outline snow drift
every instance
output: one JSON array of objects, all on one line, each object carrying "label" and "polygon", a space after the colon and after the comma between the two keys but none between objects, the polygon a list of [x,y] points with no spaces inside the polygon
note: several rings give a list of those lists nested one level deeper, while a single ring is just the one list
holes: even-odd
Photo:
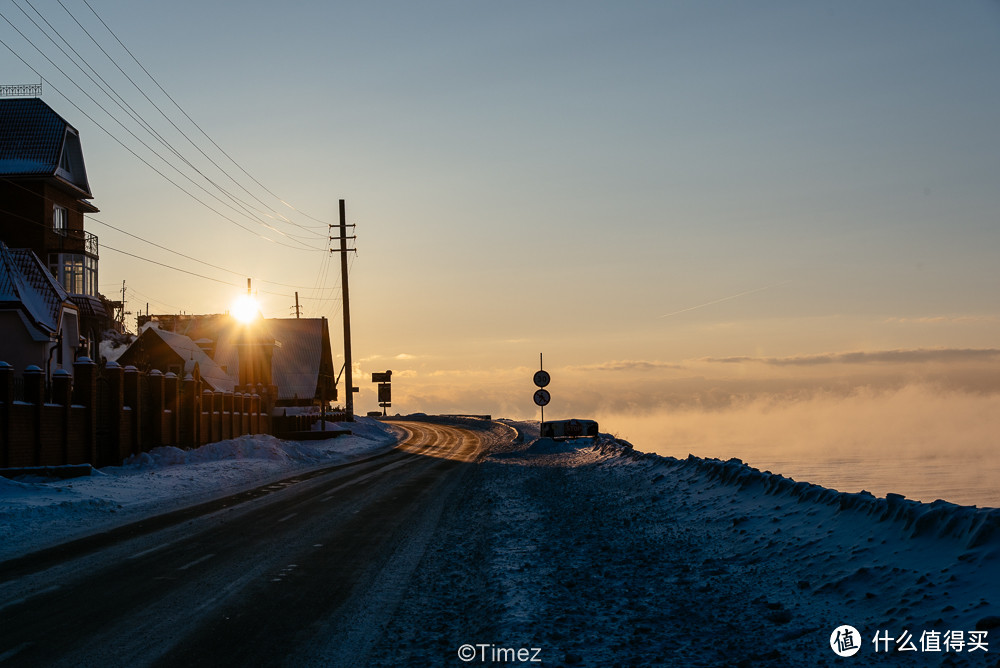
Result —
[{"label": "snow drift", "polygon": [[591,448],[603,467],[646,472],[653,486],[667,491],[673,502],[662,509],[667,516],[728,527],[726,543],[717,547],[723,560],[759,568],[766,564],[786,581],[788,603],[825,610],[833,624],[852,623],[869,640],[879,628],[898,632],[907,629],[919,637],[921,630],[991,630],[1000,636],[1000,618],[995,616],[1000,594],[1000,509],[958,505],[942,500],[922,504],[891,493],[880,499],[867,492],[845,493],[753,468],[736,459],[726,461],[689,456],[685,460],[634,451],[630,444],[607,437]]},{"label": "snow drift", "polygon": [[33,478],[9,480],[0,476],[0,560],[148,516],[230,494],[312,468],[343,462],[353,457],[389,447],[397,441],[399,433],[390,425],[359,416],[354,423],[332,425],[351,430],[351,435],[310,442],[285,441],[266,435],[243,436],[188,450],[171,447],[161,447],[130,457],[120,466],[96,469],[90,477],[56,480]]}]

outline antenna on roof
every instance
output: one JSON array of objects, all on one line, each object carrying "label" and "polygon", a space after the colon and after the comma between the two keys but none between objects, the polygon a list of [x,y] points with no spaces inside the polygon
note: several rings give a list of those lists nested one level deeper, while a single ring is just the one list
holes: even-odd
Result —
[{"label": "antenna on roof", "polygon": [[41,97],[42,93],[42,82],[35,84],[0,84],[0,97]]}]

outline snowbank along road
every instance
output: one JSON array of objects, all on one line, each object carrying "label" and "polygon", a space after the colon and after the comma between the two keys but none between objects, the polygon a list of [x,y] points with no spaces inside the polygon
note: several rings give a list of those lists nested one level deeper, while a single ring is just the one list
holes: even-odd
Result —
[{"label": "snowbank along road", "polygon": [[0,564],[0,660],[5,665],[347,665],[363,653],[392,611],[394,598],[411,577],[450,493],[459,485],[482,448],[481,435],[460,427],[407,422],[398,424],[410,434],[396,450],[318,475],[287,480],[271,493],[220,509],[123,541],[120,532],[107,535],[104,546],[84,541],[59,564],[50,565],[51,558],[39,559],[40,571],[21,559]]}]

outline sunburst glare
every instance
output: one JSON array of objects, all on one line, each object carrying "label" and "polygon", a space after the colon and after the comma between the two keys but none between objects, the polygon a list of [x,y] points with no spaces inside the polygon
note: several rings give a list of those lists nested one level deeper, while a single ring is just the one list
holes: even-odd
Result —
[{"label": "sunburst glare", "polygon": [[242,295],[232,304],[231,311],[232,316],[244,324],[248,324],[260,316],[260,310],[258,302],[251,295]]}]

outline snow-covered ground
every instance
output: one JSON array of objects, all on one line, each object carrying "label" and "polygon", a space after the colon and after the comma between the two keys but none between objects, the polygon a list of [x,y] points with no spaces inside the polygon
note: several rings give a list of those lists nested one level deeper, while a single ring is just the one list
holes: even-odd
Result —
[{"label": "snow-covered ground", "polygon": [[[547,665],[636,666],[997,665],[1000,650],[1000,511],[844,494],[760,472],[736,462],[696,459],[680,460],[635,452],[627,443],[608,438],[561,443],[537,439],[537,425],[516,423],[524,442],[491,454],[478,469],[476,479],[452,505],[432,543],[440,547],[421,564],[415,582],[369,661],[373,665],[428,665],[446,662],[464,652],[471,664],[510,662],[511,651],[527,650]],[[851,658],[836,656],[829,643],[837,628],[846,623],[858,629],[860,652]],[[969,642],[985,640],[988,653]]]},{"label": "snow-covered ground", "polygon": [[61,480],[22,478],[10,480],[0,476],[0,561],[81,536],[105,530],[152,515],[232,494],[307,470],[339,463],[364,454],[384,449],[396,443],[401,433],[396,427],[360,416],[353,424],[328,423],[330,427],[348,428],[353,434],[331,439],[305,442],[285,441],[266,435],[246,436],[210,444],[188,451],[172,447],[161,447],[131,458],[119,466],[95,470],[91,476]]},{"label": "snow-covered ground", "polygon": [[[423,557],[365,665],[447,665],[503,663],[558,665],[806,666],[821,665],[1000,666],[1000,511],[837,492],[752,469],[735,460],[676,459],[637,452],[628,443],[608,437],[559,443],[537,439],[537,423],[507,423],[521,434],[512,444],[499,435],[506,427],[492,427],[489,454],[450,498]],[[258,437],[237,439],[186,452],[166,447],[86,478],[63,481],[0,481],[0,561],[69,538],[230,493],[389,446],[397,436],[391,425],[359,418],[352,436],[310,444]],[[853,658],[839,658],[830,647],[831,636],[845,623],[858,629],[860,650]]]}]

